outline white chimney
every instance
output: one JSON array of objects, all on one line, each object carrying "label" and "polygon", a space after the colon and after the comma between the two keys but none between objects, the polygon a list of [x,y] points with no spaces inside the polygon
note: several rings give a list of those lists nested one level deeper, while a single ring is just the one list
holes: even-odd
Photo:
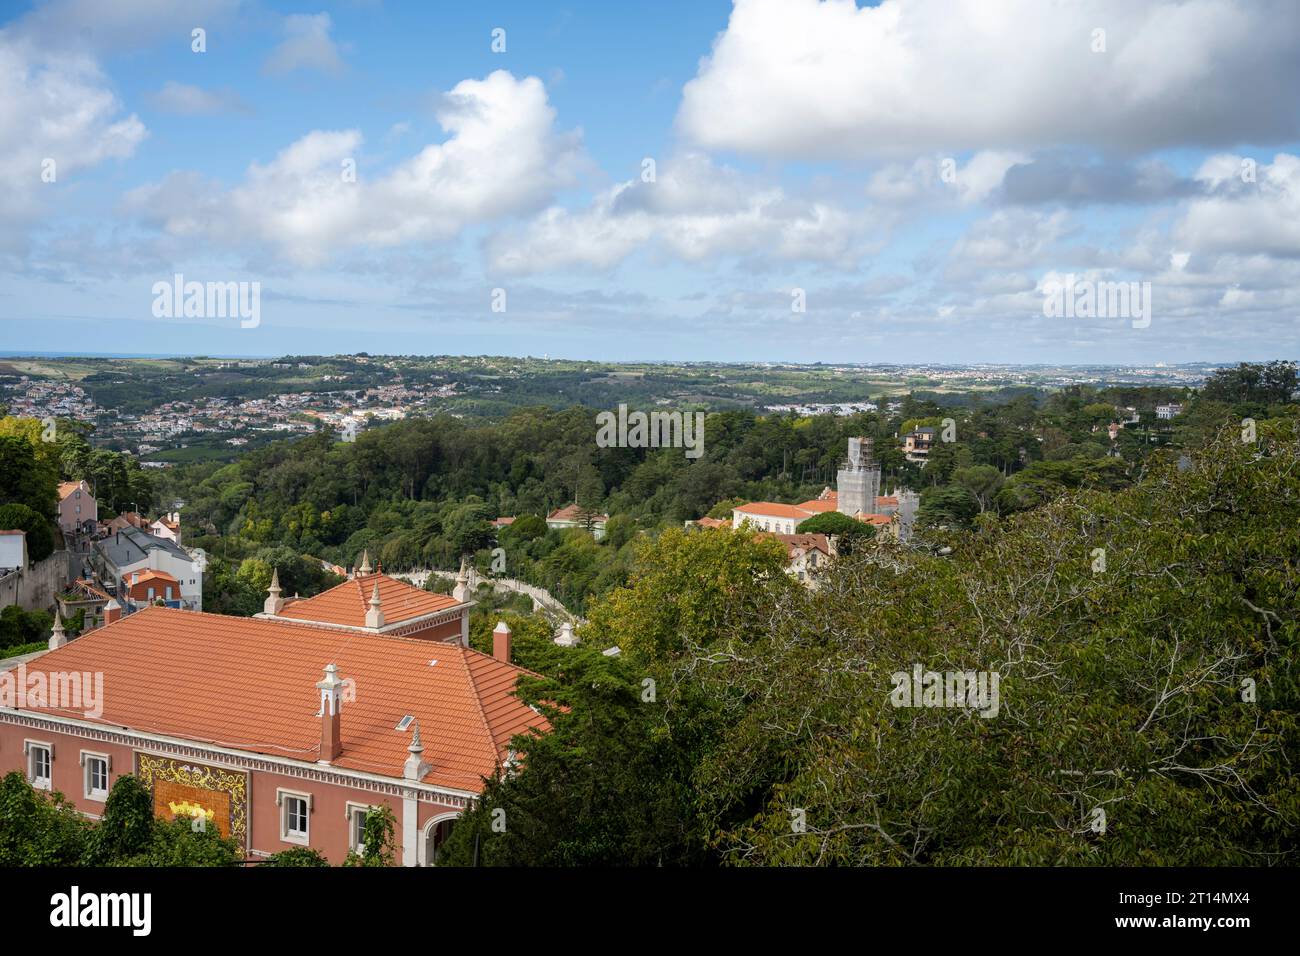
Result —
[{"label": "white chimney", "polygon": [[573,627],[571,623],[566,621],[561,626],[559,636],[555,638],[554,643],[560,646],[569,647],[577,646],[580,642],[573,632]]},{"label": "white chimney", "polygon": [[338,668],[333,662],[326,666],[324,679],[316,684],[321,693],[321,708],[322,730],[319,759],[324,763],[335,759],[342,753],[340,719],[341,713],[341,690],[345,683],[337,675]]}]

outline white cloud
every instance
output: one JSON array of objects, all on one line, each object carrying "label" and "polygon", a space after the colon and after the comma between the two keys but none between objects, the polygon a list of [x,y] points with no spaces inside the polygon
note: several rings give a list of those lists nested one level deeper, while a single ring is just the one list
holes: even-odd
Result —
[{"label": "white cloud", "polygon": [[339,73],[345,68],[340,49],[330,35],[332,21],[329,14],[323,12],[315,15],[295,14],[284,17],[285,39],[270,54],[264,64],[264,71],[273,74],[281,74],[300,69],[315,70],[330,73]]},{"label": "white cloud", "polygon": [[[1047,3],[1037,0],[887,0],[876,7],[859,7],[851,0],[737,0],[727,27],[684,91],[677,123],[685,135],[704,147],[787,157],[838,158],[969,149],[1027,149],[1067,145],[1135,151],[1178,145],[1282,141],[1300,132],[1295,104],[1282,91],[1300,86],[1300,7],[1288,0],[1209,0],[1133,3],[1129,0]],[[1105,29],[1106,53],[1093,52],[1093,30]]]},{"label": "white cloud", "polygon": [[[110,159],[130,156],[147,132],[135,114],[126,115],[93,57],[72,51],[46,52],[10,29],[0,31],[0,224],[0,244],[13,253],[24,249],[27,232],[55,192],[75,179],[75,174]],[[53,162],[54,183],[41,179],[48,162]]]},{"label": "white cloud", "polygon": [[154,106],[161,111],[183,115],[195,115],[219,113],[228,111],[247,112],[250,108],[232,89],[206,90],[196,86],[169,81],[150,98]]},{"label": "white cloud", "polygon": [[[506,216],[536,212],[550,200],[555,190],[568,184],[582,159],[579,136],[554,132],[555,114],[540,80],[532,76],[519,81],[503,70],[480,80],[464,80],[442,98],[438,119],[450,137],[444,142],[427,146],[382,176],[369,180],[362,162],[362,136],[357,130],[313,131],[284,149],[270,163],[251,165],[243,182],[227,191],[193,174],[177,174],[128,194],[127,209],[176,236],[201,238],[237,249],[251,243],[265,246],[284,259],[302,265],[320,265],[338,251],[363,246],[378,247],[450,239],[467,227]],[[345,175],[348,161],[357,163],[355,182]]]},{"label": "white cloud", "polygon": [[925,201],[940,201],[953,198],[964,205],[982,202],[1001,185],[1010,167],[1031,163],[1032,159],[1026,153],[1007,151],[982,151],[972,155],[963,167],[954,158],[937,156],[919,158],[910,164],[890,163],[879,168],[869,180],[866,192],[872,199],[893,204],[913,204]]},{"label": "white cloud", "polygon": [[1180,245],[1194,251],[1242,254],[1260,253],[1280,257],[1300,257],[1300,156],[1284,153],[1274,156],[1272,163],[1258,164],[1249,157],[1222,155],[1208,157],[1194,177],[1212,190],[1211,195],[1189,202],[1182,217],[1174,226],[1173,235]]},{"label": "white cloud", "polygon": [[610,268],[644,245],[682,260],[694,263],[711,257],[731,256],[826,262],[849,266],[865,252],[861,233],[868,222],[826,202],[795,198],[776,185],[762,183],[731,169],[716,166],[701,154],[687,154],[659,165],[654,182],[636,180],[620,183],[598,196],[587,208],[576,212],[553,206],[524,227],[500,233],[488,242],[489,265],[497,272],[515,274],[570,268]]}]

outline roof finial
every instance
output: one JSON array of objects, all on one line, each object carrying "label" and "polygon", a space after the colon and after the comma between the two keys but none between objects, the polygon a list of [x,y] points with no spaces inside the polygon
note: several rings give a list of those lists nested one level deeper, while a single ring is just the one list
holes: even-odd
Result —
[{"label": "roof finial", "polygon": [[375,580],[372,595],[368,602],[369,606],[365,618],[365,627],[377,629],[384,627],[384,618],[378,580]]},{"label": "roof finial", "polygon": [[278,567],[273,569],[273,576],[268,591],[268,596],[264,603],[263,614],[276,615],[284,608],[284,602],[281,597],[282,590],[278,578]]},{"label": "roof finial", "polygon": [[50,651],[66,645],[67,641],[63,625],[61,611],[59,606],[56,602],[56,609],[55,616],[52,628],[52,633],[47,646]]},{"label": "roof finial", "polygon": [[360,565],[358,568],[358,575],[368,575],[372,573],[372,567],[371,567],[368,555],[368,549],[364,549]]}]

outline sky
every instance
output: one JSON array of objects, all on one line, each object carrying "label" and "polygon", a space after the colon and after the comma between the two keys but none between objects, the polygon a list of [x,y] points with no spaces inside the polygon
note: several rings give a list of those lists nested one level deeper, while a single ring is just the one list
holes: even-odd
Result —
[{"label": "sky", "polygon": [[[884,0],[727,0],[275,3],[262,0],[59,0],[0,3],[0,351],[236,355],[333,354],[506,354],[623,361],[1146,364],[1300,357],[1300,5],[1291,0]],[[242,313],[217,308],[229,289],[244,293]]]}]

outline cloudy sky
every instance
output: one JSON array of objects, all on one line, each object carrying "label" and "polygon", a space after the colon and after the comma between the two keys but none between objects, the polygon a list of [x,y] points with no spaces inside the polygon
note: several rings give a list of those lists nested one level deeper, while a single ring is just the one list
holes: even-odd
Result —
[{"label": "cloudy sky", "polygon": [[[884,0],[658,0],[654,3],[550,2],[280,4],[261,0],[56,0],[0,5],[0,350],[257,355],[327,352],[509,354],[601,359],[1133,363],[1300,357],[1300,5],[1291,0]],[[155,285],[180,273],[187,282],[259,282],[260,323],[250,328],[229,317],[157,318]],[[1068,278],[1075,283],[1150,282],[1149,318],[1045,314],[1044,296]]]}]

